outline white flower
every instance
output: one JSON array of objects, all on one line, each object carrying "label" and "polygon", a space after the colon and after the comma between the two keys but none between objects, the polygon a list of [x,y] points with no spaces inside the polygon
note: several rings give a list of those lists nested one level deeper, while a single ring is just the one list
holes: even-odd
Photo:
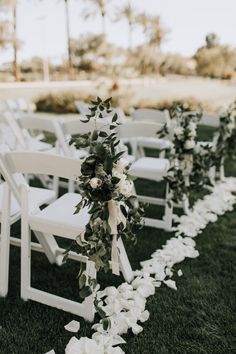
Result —
[{"label": "white flower", "polygon": [[128,198],[132,195],[133,186],[133,182],[126,179],[124,181],[123,179],[121,180],[120,181],[117,186],[118,186],[120,193],[124,195],[127,199]]},{"label": "white flower", "polygon": [[126,174],[125,176],[120,170],[115,167],[112,169],[112,176],[121,179],[119,180],[124,179],[126,178]]},{"label": "white flower", "polygon": [[89,183],[90,183],[90,186],[94,189],[95,189],[101,186],[102,182],[101,179],[100,179],[96,177],[95,177],[91,179]]},{"label": "white flower", "polygon": [[100,354],[104,354],[104,348],[95,341],[95,340],[87,338],[88,337],[82,337],[78,340],[76,337],[72,337],[68,344],[67,345],[65,350],[65,354],[89,354],[93,353]]},{"label": "white flower", "polygon": [[122,172],[129,166],[129,162],[128,160],[124,158],[120,158],[116,164],[115,170],[116,169],[121,172]]},{"label": "white flower", "polygon": [[181,138],[182,137],[184,132],[184,128],[182,127],[176,127],[174,130],[174,134],[179,138]]},{"label": "white flower", "polygon": [[194,140],[188,140],[186,141],[184,146],[186,150],[190,150],[194,148],[196,144]]},{"label": "white flower", "polygon": [[193,136],[196,136],[196,131],[197,127],[196,123],[192,122],[191,121],[188,125],[188,129],[192,132],[190,133],[195,135]]}]

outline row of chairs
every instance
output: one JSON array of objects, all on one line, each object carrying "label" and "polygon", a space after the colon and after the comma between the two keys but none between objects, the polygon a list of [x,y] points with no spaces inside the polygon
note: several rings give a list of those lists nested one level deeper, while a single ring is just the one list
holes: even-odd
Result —
[{"label": "row of chairs", "polygon": [[[80,171],[81,157],[86,156],[86,150],[77,151],[67,143],[73,134],[81,134],[89,132],[93,128],[90,123],[83,124],[78,120],[56,120],[35,117],[30,114],[25,115],[22,113],[16,117],[13,112],[5,111],[2,115],[1,121],[3,125],[7,125],[14,135],[16,143],[14,149],[19,151],[9,152],[1,148],[0,169],[5,181],[0,184],[0,203],[1,227],[0,262],[0,296],[6,296],[8,287],[9,261],[9,244],[21,245],[21,297],[25,300],[31,299],[81,316],[92,321],[94,317],[93,294],[82,303],[76,302],[33,288],[30,281],[31,267],[31,249],[45,253],[50,263],[61,265],[64,250],[60,248],[55,239],[54,235],[68,239],[74,239],[83,229],[89,218],[86,208],[78,215],[73,215],[74,207],[80,200],[80,194],[74,193],[75,185],[75,180]],[[131,172],[134,176],[158,182],[163,179],[169,167],[169,161],[164,156],[153,158],[138,155],[137,150],[133,146],[133,152]],[[156,132],[164,125],[156,122],[128,121],[118,127],[119,137],[124,141],[132,141],[138,146],[138,139],[156,139]],[[168,202],[169,192],[167,185],[164,199],[143,196],[139,196],[140,200],[164,206],[164,218],[161,220],[146,218],[146,225],[171,230],[172,226],[173,209]],[[121,238],[119,242],[120,256],[120,267],[126,281],[130,282],[134,276]],[[71,252],[70,258],[86,263],[86,273],[92,277],[97,277],[93,262],[89,262],[87,258]],[[43,176],[46,188],[38,188],[30,187],[27,179],[23,175]],[[21,240],[10,238],[10,225],[21,218]],[[59,177],[69,180],[69,192],[58,198]],[[52,134],[56,137],[56,147],[39,140],[42,131]],[[38,243],[31,241],[31,230],[36,236]],[[45,176],[54,176],[53,184],[50,184]],[[170,146],[168,141],[161,141],[165,145]],[[45,204],[49,204],[44,209],[40,208]],[[184,203],[180,207],[185,207]]]}]

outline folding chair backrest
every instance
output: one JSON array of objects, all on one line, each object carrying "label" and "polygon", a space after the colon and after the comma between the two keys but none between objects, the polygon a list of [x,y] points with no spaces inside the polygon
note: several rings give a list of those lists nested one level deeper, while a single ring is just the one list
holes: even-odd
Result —
[{"label": "folding chair backrest", "polygon": [[30,174],[39,174],[55,176],[62,177],[62,178],[76,180],[80,173],[81,165],[81,161],[68,157],[52,154],[46,154],[42,152],[24,152],[19,151],[15,152],[6,152],[3,157],[3,162],[11,174],[17,173]]},{"label": "folding chair backrest", "polygon": [[220,117],[217,115],[210,114],[206,113],[203,113],[202,117],[199,123],[199,125],[215,127],[219,127],[220,123]]},{"label": "folding chair backrest", "polygon": [[163,124],[161,124],[150,122],[138,121],[136,122],[131,122],[118,126],[117,129],[119,138],[125,139],[128,138],[149,137],[152,138],[157,138],[157,133],[163,126]]},{"label": "folding chair backrest", "polygon": [[18,143],[22,148],[27,149],[27,144],[22,130],[19,125],[18,121],[14,116],[14,115],[9,112],[7,112],[4,114],[5,120],[6,122],[11,129]]},{"label": "folding chair backrest", "polygon": [[17,102],[17,100],[11,99],[7,99],[5,102],[8,109],[12,112],[18,112],[19,110],[19,106]]},{"label": "folding chair backrest", "polygon": [[35,130],[49,132],[55,134],[55,129],[53,123],[51,119],[44,118],[32,117],[27,115],[23,115],[19,121],[19,125],[20,125],[22,129],[31,130]]},{"label": "folding chair backrest", "polygon": [[150,109],[142,108],[144,109],[139,109],[132,111],[131,116],[132,116],[134,120],[139,121],[153,122],[160,123],[166,123],[168,118],[168,111],[162,111],[155,109]]},{"label": "folding chair backrest", "polygon": [[97,129],[100,129],[106,125],[107,123],[102,121],[98,121],[96,125],[95,127],[95,125],[93,121],[92,121],[85,123],[82,122],[78,119],[74,119],[72,120],[66,120],[62,122],[61,123],[62,128],[64,133],[67,135],[71,136],[79,134],[85,134],[91,132],[95,130],[97,125]]}]

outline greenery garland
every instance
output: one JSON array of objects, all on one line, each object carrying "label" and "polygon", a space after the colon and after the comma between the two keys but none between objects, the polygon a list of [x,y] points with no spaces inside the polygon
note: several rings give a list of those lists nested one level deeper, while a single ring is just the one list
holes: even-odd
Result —
[{"label": "greenery garland", "polygon": [[231,105],[230,105],[229,109],[220,116],[220,122],[219,133],[217,134],[216,143],[216,147],[215,162],[218,168],[221,164],[223,159],[224,160],[227,156],[228,157],[235,159],[236,157],[236,102],[235,102]]},{"label": "greenery garland", "polygon": [[170,167],[166,176],[165,179],[168,183],[172,195],[171,200],[176,203],[179,203],[183,201],[183,196],[189,197],[190,193],[193,191],[199,190],[206,182],[209,182],[208,172],[212,164],[211,151],[213,147],[206,145],[202,146],[197,143],[197,125],[201,118],[202,114],[201,112],[192,112],[186,107],[177,104],[170,112],[171,123],[167,124],[157,133],[160,138],[169,137],[172,142],[172,148],[170,152]]},{"label": "greenery garland", "polygon": [[[106,273],[110,268],[110,263],[112,251],[113,234],[114,234],[110,220],[111,215],[111,205],[115,207],[119,220],[117,224],[117,238],[121,237],[129,241],[136,242],[136,233],[142,225],[143,208],[138,203],[136,198],[133,194],[133,184],[132,177],[128,175],[129,162],[124,156],[124,151],[120,151],[120,142],[117,137],[118,115],[113,113],[111,106],[111,98],[107,99],[103,101],[98,97],[96,101],[91,101],[90,114],[81,120],[85,123],[90,121],[94,121],[94,130],[87,134],[77,136],[71,139],[71,143],[77,148],[87,148],[89,152],[88,156],[84,159],[81,168],[81,175],[78,179],[79,190],[82,197],[81,201],[76,207],[75,213],[79,213],[82,208],[87,207],[89,208],[90,219],[83,234],[79,235],[68,251],[72,249],[78,253],[88,257],[88,259],[94,262],[97,271],[103,269]],[[91,294],[96,285],[95,281],[88,278],[84,272],[84,267],[82,263],[79,275],[80,295],[83,298]],[[105,122],[99,129],[97,123]],[[107,116],[111,118],[108,124]]]}]

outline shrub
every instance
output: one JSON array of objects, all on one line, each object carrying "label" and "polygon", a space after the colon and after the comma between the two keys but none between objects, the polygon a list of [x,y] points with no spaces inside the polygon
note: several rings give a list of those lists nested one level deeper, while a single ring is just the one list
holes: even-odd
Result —
[{"label": "shrub", "polygon": [[38,112],[49,112],[61,114],[70,113],[76,113],[78,112],[74,102],[75,102],[76,99],[81,100],[88,102],[95,97],[84,94],[74,94],[70,92],[64,92],[62,93],[48,94],[41,96],[35,100],[36,107]]},{"label": "shrub", "polygon": [[207,77],[225,79],[230,79],[234,74],[236,66],[236,50],[232,49],[227,46],[218,45],[211,47],[203,47],[199,49],[195,55],[195,57],[197,64],[196,70],[199,75]]}]

